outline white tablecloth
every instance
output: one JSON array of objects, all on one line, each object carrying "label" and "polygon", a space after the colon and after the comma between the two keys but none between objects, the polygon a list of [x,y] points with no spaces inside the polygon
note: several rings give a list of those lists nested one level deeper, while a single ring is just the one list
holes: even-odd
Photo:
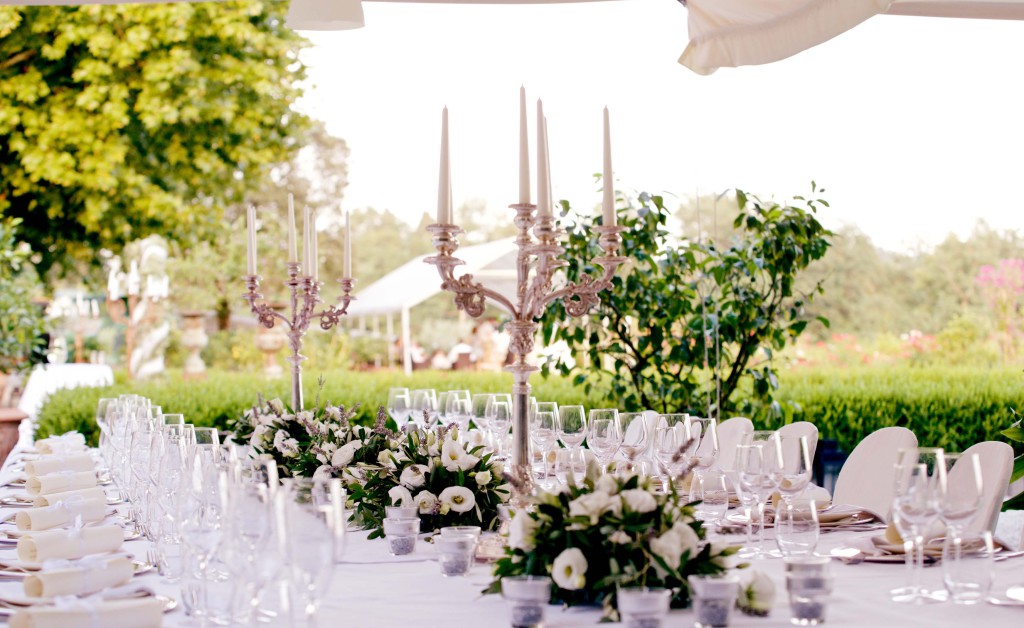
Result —
[{"label": "white tablecloth", "polygon": [[[393,562],[383,540],[368,541],[364,532],[349,533],[345,557],[358,562],[337,564],[329,593],[323,601],[318,619],[320,627],[361,626],[376,628],[449,628],[507,626],[504,605],[499,596],[482,596],[480,592],[490,581],[489,566],[475,565],[468,577],[441,578],[438,564],[424,553],[422,562]],[[844,565],[836,561],[831,565],[836,584],[828,608],[827,625],[859,627],[965,626],[1019,628],[1024,625],[1024,608],[995,607],[990,605],[962,606],[949,603],[914,606],[889,602],[889,590],[904,583],[905,571],[903,564],[871,564]],[[767,619],[734,614],[732,626],[762,628],[790,625],[782,559],[755,560],[752,566],[770,576],[778,589],[774,607]],[[553,605],[547,608],[545,627],[595,626],[601,616],[597,608],[576,608],[565,610]],[[996,563],[995,591],[1005,590],[1010,584],[1024,584],[1024,556]],[[825,554],[832,549],[881,532],[831,532],[822,534],[818,550]],[[177,585],[163,583],[158,574],[149,574],[136,579],[163,594],[181,598]],[[688,610],[671,611],[666,628],[692,626],[693,614]],[[942,588],[942,569],[940,565],[925,568],[924,586],[935,589]],[[199,624],[184,615],[180,607],[165,616],[167,626],[194,626]],[[127,543],[125,549],[144,559],[149,543],[140,540]],[[0,483],[8,481],[13,474],[0,471]],[[16,489],[0,489],[0,497]],[[367,564],[378,556],[381,563]],[[740,537],[720,537],[740,541]]]}]

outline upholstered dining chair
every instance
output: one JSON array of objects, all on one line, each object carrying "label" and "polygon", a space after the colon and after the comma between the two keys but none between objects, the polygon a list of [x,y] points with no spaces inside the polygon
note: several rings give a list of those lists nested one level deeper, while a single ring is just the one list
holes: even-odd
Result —
[{"label": "upholstered dining chair", "polygon": [[977,454],[981,468],[983,497],[977,513],[968,526],[969,531],[979,531],[987,530],[994,533],[1005,494],[1006,494],[1013,465],[1013,449],[1007,443],[995,441],[985,441],[973,445],[963,452],[950,471],[948,482],[948,490],[957,491],[963,470],[957,470],[970,454]]},{"label": "upholstered dining chair", "polygon": [[719,444],[719,453],[715,465],[717,469],[724,471],[732,470],[734,466],[737,446],[743,442],[743,436],[752,432],[754,428],[750,419],[743,417],[732,417],[719,423],[717,429]]},{"label": "upholstered dining chair", "polygon": [[[818,430],[814,424],[806,421],[801,421],[788,424],[781,427],[777,430],[778,438],[789,437],[796,437],[805,436],[807,440],[808,451],[810,459],[813,461],[816,449],[818,438]],[[788,455],[786,451],[784,455]]]},{"label": "upholstered dining chair", "polygon": [[888,521],[895,490],[895,466],[901,449],[917,447],[917,437],[911,430],[901,427],[885,427],[869,434],[854,448],[838,475],[833,494],[833,503],[859,506],[868,510]]}]

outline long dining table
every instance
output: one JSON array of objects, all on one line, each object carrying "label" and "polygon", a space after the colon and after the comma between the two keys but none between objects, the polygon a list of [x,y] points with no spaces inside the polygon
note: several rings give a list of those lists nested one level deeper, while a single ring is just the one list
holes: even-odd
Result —
[{"label": "long dining table", "polygon": [[[391,557],[383,540],[369,540],[365,531],[351,530],[346,533],[345,550],[336,564],[329,590],[323,598],[317,618],[319,626],[365,626],[375,628],[418,626],[444,628],[508,625],[502,597],[480,593],[492,581],[490,564],[476,563],[466,577],[443,578],[431,544],[421,540],[411,556]],[[890,602],[889,590],[905,583],[906,569],[902,562],[845,564],[837,559],[830,564],[835,586],[828,602],[827,623],[834,626],[957,626],[978,625],[987,628],[1024,625],[1024,607],[999,607],[984,603],[972,606],[943,603],[912,605]],[[739,627],[762,627],[791,625],[782,559],[767,558],[750,561],[750,567],[767,575],[777,587],[774,605],[767,617],[753,617],[734,612],[731,625]],[[600,622],[600,610],[595,607],[562,608],[553,604],[546,609],[544,626],[553,627],[589,626]],[[833,549],[870,543],[870,537],[883,533],[877,528],[855,531],[839,529],[821,533],[817,553],[830,554]],[[1008,552],[994,563],[994,593],[1005,591],[1010,585],[1024,585],[1024,557]],[[136,577],[136,581],[161,595],[180,601],[180,588],[153,571]],[[20,456],[16,449],[0,470],[0,499],[23,489],[6,485],[15,476],[9,465]],[[199,626],[199,621],[186,615],[180,603],[164,617],[166,626]],[[931,563],[922,571],[925,588],[942,588],[942,563]],[[1020,512],[1005,513],[998,532],[1019,535],[1024,518]],[[693,626],[692,610],[671,610],[665,626]],[[139,538],[125,543],[124,550],[144,561],[152,544]],[[710,534],[712,540],[742,543],[746,536]],[[265,593],[269,606],[274,607],[273,586]],[[260,625],[289,625],[285,620],[271,620]],[[0,621],[11,611],[0,602]],[[771,544],[771,529],[764,534]]]}]

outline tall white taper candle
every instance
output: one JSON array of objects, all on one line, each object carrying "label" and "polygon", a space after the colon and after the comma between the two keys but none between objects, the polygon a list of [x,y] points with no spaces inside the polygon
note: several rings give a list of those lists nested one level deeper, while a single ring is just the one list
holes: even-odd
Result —
[{"label": "tall white taper candle", "polygon": [[549,184],[545,135],[546,135],[542,102],[539,98],[537,104],[537,119],[536,123],[537,133],[537,178],[538,182],[537,197],[537,217],[548,217],[552,216],[549,200]]},{"label": "tall white taper candle", "polygon": [[294,204],[294,194],[288,193],[288,222],[287,226],[288,230],[287,236],[288,248],[288,261],[291,263],[298,263],[298,256]]},{"label": "tall white taper candle", "polygon": [[345,233],[344,254],[343,277],[346,278],[352,278],[352,241],[350,219],[350,212],[346,211],[345,216]]},{"label": "tall white taper candle", "polygon": [[442,133],[439,176],[438,193],[437,218],[438,224],[451,224],[451,181],[449,157],[448,122],[448,108],[444,107],[442,117]]},{"label": "tall white taper candle", "polygon": [[609,110],[605,107],[603,113],[603,129],[604,145],[602,187],[603,185],[603,201],[602,205],[603,213],[603,225],[608,226],[616,226],[616,220],[614,185],[613,179],[611,153]]},{"label": "tall white taper candle", "polygon": [[304,209],[303,241],[302,276],[311,276],[310,247],[310,231],[311,225],[310,210],[307,205]]},{"label": "tall white taper candle", "polygon": [[310,265],[311,275],[314,281],[318,281],[318,244],[316,224],[317,216],[315,209],[310,212],[311,220],[311,231],[309,247],[311,252],[310,255]]},{"label": "tall white taper candle", "polygon": [[549,215],[553,214],[555,206],[553,199],[553,189],[551,171],[551,163],[549,151],[548,134],[548,129],[546,116],[543,117],[544,148],[546,177],[548,182],[547,189],[547,204]]},{"label": "tall white taper candle", "polygon": [[247,212],[248,233],[247,250],[247,275],[257,275],[256,232],[256,213],[255,206],[249,206]]},{"label": "tall white taper candle", "polygon": [[525,87],[521,86],[520,95],[520,121],[519,154],[519,204],[529,204],[531,199],[530,180],[530,166],[528,152],[528,131]]}]

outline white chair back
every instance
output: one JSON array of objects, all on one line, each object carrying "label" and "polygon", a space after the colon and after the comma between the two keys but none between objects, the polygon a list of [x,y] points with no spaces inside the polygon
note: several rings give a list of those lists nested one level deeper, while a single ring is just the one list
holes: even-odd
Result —
[{"label": "white chair back", "polygon": [[1013,465],[1013,448],[1006,443],[995,441],[985,441],[974,445],[965,450],[950,472],[948,483],[949,490],[954,491],[966,477],[966,467],[961,467],[961,463],[967,464],[964,459],[975,453],[979,459],[981,469],[983,496],[978,512],[968,526],[969,530],[978,532],[986,530],[994,533],[1003,499],[1006,494]]},{"label": "white chair back", "polygon": [[[807,439],[808,453],[813,463],[818,439],[818,430],[814,424],[806,421],[801,421],[788,424],[781,427],[777,430],[779,437],[794,437],[805,436]],[[792,451],[784,451],[783,453],[787,458],[791,456],[795,458],[797,454],[795,449]],[[792,443],[793,447],[797,447],[799,443]]]},{"label": "white chair back", "polygon": [[718,470],[727,471],[734,469],[737,446],[742,443],[744,435],[752,433],[754,428],[750,419],[743,417],[732,417],[718,424],[717,431],[719,443],[719,453],[715,465]]},{"label": "white chair back", "polygon": [[833,503],[858,506],[867,509],[888,521],[895,492],[895,467],[900,449],[917,447],[917,438],[911,430],[901,427],[887,427],[875,431],[864,438],[854,449],[843,466],[837,478],[833,495]]}]

